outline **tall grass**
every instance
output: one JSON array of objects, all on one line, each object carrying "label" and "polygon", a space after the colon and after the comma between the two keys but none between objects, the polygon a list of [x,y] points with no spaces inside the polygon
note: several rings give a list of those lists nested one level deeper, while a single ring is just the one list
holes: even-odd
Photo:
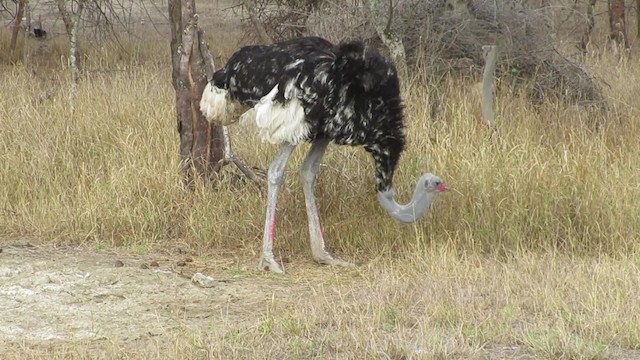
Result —
[{"label": "tall grass", "polygon": [[[213,358],[357,358],[495,358],[634,358],[640,347],[638,296],[640,211],[639,196],[640,146],[636,145],[640,126],[640,69],[605,57],[591,60],[590,68],[609,83],[605,90],[612,110],[604,117],[552,101],[535,108],[518,94],[496,94],[497,131],[492,137],[478,114],[473,82],[450,78],[438,85],[444,101],[440,120],[429,119],[429,89],[435,86],[410,78],[404,85],[408,140],[395,180],[400,201],[408,199],[417,176],[428,170],[441,176],[453,190],[438,197],[426,217],[413,225],[401,225],[390,219],[376,203],[372,159],[363,149],[332,146],[323,160],[316,190],[329,248],[344,258],[367,263],[355,269],[334,271],[294,260],[288,277],[239,276],[249,295],[237,301],[222,300],[201,317],[193,311],[159,338],[130,340],[106,333],[108,339],[37,344],[26,341],[3,347],[3,358]],[[255,264],[263,228],[264,200],[262,188],[241,182],[231,168],[225,168],[215,190],[199,183],[193,191],[181,187],[174,102],[167,40],[148,37],[145,42],[123,41],[120,45],[86,47],[85,73],[79,89],[75,115],[69,114],[65,41],[52,39],[45,53],[8,66],[7,43],[0,44],[0,242],[26,236],[33,241],[82,244],[92,247],[151,248],[181,243],[211,255],[227,251],[240,255],[237,272]],[[304,199],[297,173],[308,145],[301,145],[292,158],[278,208],[276,251],[278,258],[309,253]],[[278,149],[258,141],[252,128],[231,127],[234,151],[250,164],[266,168]],[[222,60],[235,48],[229,41],[210,42]]]},{"label": "tall grass", "polygon": [[[419,173],[430,170],[445,179],[453,190],[437,199],[426,218],[409,227],[392,221],[375,202],[372,159],[360,148],[330,147],[324,161],[316,190],[330,248],[348,257],[401,256],[432,244],[444,244],[459,251],[507,255],[513,252],[558,250],[579,254],[621,254],[635,251],[640,225],[640,187],[636,176],[640,167],[640,149],[636,144],[639,127],[637,97],[640,72],[631,66],[618,66],[610,60],[598,60],[591,64],[596,73],[606,77],[611,85],[607,92],[613,108],[606,118],[592,119],[586,111],[550,102],[535,109],[521,96],[501,92],[497,95],[498,133],[491,138],[476,113],[470,83],[450,78],[439,90],[446,94],[442,120],[434,123],[428,116],[428,85],[409,80],[404,88],[409,146],[401,161],[395,181],[398,196],[406,200]],[[0,233],[4,236],[27,236],[45,240],[102,245],[149,246],[178,240],[203,249],[237,246],[250,253],[258,251],[263,219],[264,198],[254,185],[239,186],[227,168],[217,189],[200,186],[193,192],[180,187],[174,102],[166,43],[127,43],[125,53],[118,53],[116,48],[87,48],[86,73],[80,85],[76,114],[70,115],[67,103],[68,76],[63,67],[8,65],[0,75]],[[302,145],[290,162],[286,187],[280,198],[277,246],[283,253],[307,251],[307,231],[303,197],[296,172],[308,146]],[[236,153],[250,163],[266,168],[276,149],[257,140],[252,130],[238,126],[231,128]]]}]

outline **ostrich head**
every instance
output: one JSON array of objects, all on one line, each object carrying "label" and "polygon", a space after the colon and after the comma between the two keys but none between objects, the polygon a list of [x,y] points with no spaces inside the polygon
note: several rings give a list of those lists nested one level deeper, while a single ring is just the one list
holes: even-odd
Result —
[{"label": "ostrich head", "polygon": [[430,173],[425,173],[419,180],[417,186],[418,188],[423,186],[426,192],[431,192],[434,196],[438,193],[444,191],[448,191],[449,189],[439,177]]},{"label": "ostrich head", "polygon": [[392,187],[387,190],[382,190],[378,192],[378,199],[381,205],[392,217],[401,222],[406,223],[410,223],[415,221],[421,217],[429,207],[436,195],[444,191],[448,191],[448,187],[444,183],[439,177],[430,173],[426,173],[420,177],[416,185],[413,196],[410,202],[404,205],[397,203],[394,199],[394,192]]}]

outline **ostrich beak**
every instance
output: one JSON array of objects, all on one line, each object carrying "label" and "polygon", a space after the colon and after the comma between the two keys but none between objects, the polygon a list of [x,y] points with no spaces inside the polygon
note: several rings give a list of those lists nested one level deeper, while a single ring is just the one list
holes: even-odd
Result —
[{"label": "ostrich beak", "polygon": [[434,188],[438,191],[443,192],[443,191],[447,191],[450,189],[444,184],[440,184]]}]

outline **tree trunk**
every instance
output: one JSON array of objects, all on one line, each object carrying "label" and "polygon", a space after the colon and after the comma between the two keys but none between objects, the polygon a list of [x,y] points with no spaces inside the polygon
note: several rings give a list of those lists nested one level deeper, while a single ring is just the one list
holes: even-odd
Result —
[{"label": "tree trunk", "polygon": [[636,0],[636,13],[637,31],[637,37],[640,38],[640,0]]},{"label": "tree trunk", "polygon": [[169,0],[168,7],[172,37],[171,43],[172,71],[172,80],[176,95],[177,128],[180,138],[181,169],[183,173],[185,184],[191,185],[196,178],[212,181],[223,160],[224,143],[222,127],[208,122],[200,111],[199,104],[208,76],[212,76],[212,69],[206,60],[211,58],[208,48],[204,40],[202,31],[198,28],[195,4],[195,0]]},{"label": "tree trunk", "polygon": [[81,15],[85,4],[85,0],[79,0],[78,5],[77,12],[73,21],[70,34],[70,45],[69,64],[71,71],[72,79],[69,97],[70,112],[74,114],[77,95],[77,89],[80,77],[80,59],[78,58],[80,55],[78,40],[78,30],[81,18]]},{"label": "tree trunk", "polygon": [[[64,0],[56,0],[57,7],[64,23],[66,32],[69,39],[70,43],[74,42],[73,38],[73,34],[75,23],[79,21],[80,17],[78,16],[76,20],[71,16],[73,15],[67,8]],[[75,45],[71,46],[75,48],[70,61],[74,61],[74,64],[69,66],[75,67],[79,73],[82,69],[82,55],[81,48],[78,41],[76,36]],[[78,14],[81,12],[87,0],[78,0]]]},{"label": "tree trunk", "polygon": [[71,33],[73,26],[72,20],[68,10],[67,9],[65,4],[65,0],[56,0],[57,7],[59,11],[65,26],[65,29],[68,37],[71,37]]},{"label": "tree trunk", "polygon": [[608,0],[609,10],[609,15],[611,35],[610,36],[611,40],[619,47],[623,45],[625,49],[629,49],[630,45],[628,41],[626,29],[625,12],[625,5],[624,0]]},{"label": "tree trunk", "polygon": [[25,0],[18,0],[17,6],[18,6],[15,17],[14,25],[12,30],[12,34],[10,42],[10,49],[12,61],[13,61],[13,58],[17,44],[17,39],[19,32],[22,19],[24,10]]},{"label": "tree trunk", "polygon": [[246,8],[250,20],[260,40],[264,44],[271,44],[273,41],[267,32],[264,26],[261,22],[256,11],[257,7],[255,0],[245,0],[244,4]]},{"label": "tree trunk", "polygon": [[405,50],[401,37],[392,29],[393,11],[393,0],[368,0],[375,29],[380,39],[388,49],[401,77],[405,77],[407,69]]},{"label": "tree trunk", "polygon": [[28,0],[25,0],[25,6],[24,11],[25,23],[22,25],[24,26],[26,35],[23,40],[23,49],[22,53],[23,59],[23,66],[28,67],[31,57],[30,44],[30,40],[28,35],[31,31],[31,15],[30,4]]},{"label": "tree trunk", "polygon": [[482,94],[482,110],[483,116],[487,122],[491,131],[495,131],[496,127],[495,120],[495,116],[493,106],[494,102],[493,99],[494,77],[496,66],[496,61],[497,57],[495,45],[482,45],[483,54],[483,58],[485,62],[483,74],[482,89],[481,96]]},{"label": "tree trunk", "polygon": [[29,2],[25,0],[24,11],[25,22],[24,26],[26,30],[26,32],[30,32],[31,30],[31,15],[30,6]]},{"label": "tree trunk", "polygon": [[588,4],[586,13],[587,17],[587,27],[583,36],[581,40],[580,46],[583,56],[586,56],[588,53],[588,46],[591,40],[591,36],[595,25],[594,11],[596,3],[596,0],[589,0],[589,4]]}]

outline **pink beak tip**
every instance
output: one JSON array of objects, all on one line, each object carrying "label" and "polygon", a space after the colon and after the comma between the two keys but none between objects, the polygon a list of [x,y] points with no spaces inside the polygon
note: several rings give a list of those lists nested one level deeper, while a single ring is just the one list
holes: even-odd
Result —
[{"label": "pink beak tip", "polygon": [[436,190],[441,191],[448,191],[449,189],[445,184],[441,184],[436,187]]}]

